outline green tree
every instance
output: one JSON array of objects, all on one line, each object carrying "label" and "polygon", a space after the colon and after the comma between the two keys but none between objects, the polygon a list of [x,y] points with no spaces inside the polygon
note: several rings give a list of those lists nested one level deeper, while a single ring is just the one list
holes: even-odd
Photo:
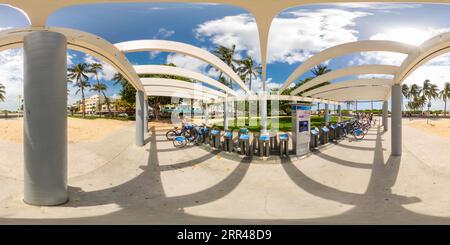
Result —
[{"label": "green tree", "polygon": [[[301,85],[310,81],[314,78],[318,77],[332,71],[329,69],[327,65],[319,64],[311,70],[311,73],[315,76],[312,78],[303,80],[303,83],[299,83],[297,87],[301,86]],[[323,86],[329,85],[330,83],[331,82],[327,81],[326,82],[316,85],[300,93],[300,95],[305,92],[310,91]],[[318,115],[320,112],[320,102],[318,102],[317,105],[317,109]]]},{"label": "green tree", "polygon": [[85,96],[84,89],[85,89],[90,86],[88,74],[90,73],[88,64],[84,63],[79,63],[69,68],[68,69],[68,76],[69,80],[74,81],[75,81],[75,87],[78,87],[78,90],[76,92],[77,95],[81,90],[82,100],[82,113],[83,119],[85,116],[85,108],[86,110],[85,101]]},{"label": "green tree", "polygon": [[128,103],[126,103],[126,109],[127,113],[131,113],[133,112],[136,100],[136,90],[121,73],[115,73],[112,79],[114,81],[114,85],[120,84],[122,87],[120,92],[121,100],[122,100]]},{"label": "green tree", "polygon": [[[402,93],[404,97],[404,98],[409,99],[409,86],[406,84],[402,84]],[[402,99],[402,103],[403,105],[403,101]]]},{"label": "green tree", "polygon": [[[90,90],[97,92],[100,100],[100,96],[102,95],[104,96],[107,107],[109,114],[110,117],[112,117],[112,112],[110,106],[110,101],[105,92],[106,92],[108,88],[106,84],[100,82],[98,75],[100,73],[103,71],[103,65],[99,63],[92,63],[94,64],[90,64],[90,73],[91,73],[95,76],[97,84],[93,86],[94,87]],[[101,108],[100,102],[98,106],[98,112],[99,110],[100,112]]]},{"label": "green tree", "polygon": [[[171,103],[171,97],[163,96],[152,96],[148,98],[149,105],[153,108],[156,120],[159,120],[161,114],[160,109],[161,105],[165,105]],[[159,74],[144,74],[139,76],[142,78],[159,78],[172,79],[184,81],[189,82],[194,82],[194,81],[188,78],[173,75]],[[170,64],[166,64],[166,66],[169,66],[176,67],[176,65],[172,63],[168,63]],[[193,105],[192,107],[191,112],[193,112]],[[192,106],[193,104],[191,100],[191,102]]]},{"label": "green tree", "polygon": [[248,56],[248,57],[242,60],[238,61],[239,66],[237,67],[237,71],[239,75],[245,78],[244,80],[247,80],[249,84],[249,88],[251,91],[252,87],[252,77],[257,78],[262,72],[262,66],[256,63],[251,56]]},{"label": "green tree", "polygon": [[[436,84],[432,84],[428,79],[424,81],[423,91],[423,95],[426,99],[428,102],[428,108],[427,106],[428,115],[430,114],[431,101],[432,99],[436,99],[439,95],[439,90]],[[428,122],[428,117],[427,118],[427,124]],[[425,103],[426,105],[426,102]]]},{"label": "green tree", "polygon": [[6,95],[5,97],[6,93],[5,87],[4,85],[0,83],[0,101],[3,101],[1,102],[5,101],[6,97]]},{"label": "green tree", "polygon": [[441,99],[444,101],[444,116],[446,116],[447,112],[446,110],[447,106],[447,101],[450,97],[450,83],[448,82],[447,81],[444,85],[444,87],[440,92],[439,94]]},{"label": "green tree", "polygon": [[[217,47],[211,52],[215,55],[231,68],[232,70],[236,72],[237,70],[237,65],[238,61],[234,58],[236,51],[236,45],[232,45],[231,49],[221,45]],[[227,83],[224,83],[231,88],[232,88],[232,84],[231,79],[225,80],[227,79],[221,81],[227,81]],[[219,79],[220,82],[223,75],[223,72],[220,72]]]}]

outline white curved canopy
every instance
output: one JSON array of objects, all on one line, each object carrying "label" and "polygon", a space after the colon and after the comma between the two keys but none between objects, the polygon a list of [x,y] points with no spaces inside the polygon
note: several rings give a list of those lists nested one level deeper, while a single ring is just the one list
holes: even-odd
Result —
[{"label": "white curved canopy", "polygon": [[216,99],[220,97],[208,93],[197,91],[190,90],[188,89],[175,87],[157,86],[152,86],[150,87],[146,87],[145,90],[150,93],[148,94],[157,93],[165,93],[167,94],[163,96],[174,97],[178,97],[182,98],[185,95],[191,95],[195,97],[210,99]]},{"label": "white curved canopy", "polygon": [[[56,1],[52,0],[27,1],[23,0],[2,0],[2,3],[8,4],[23,11],[27,16],[32,26],[37,27],[44,27],[50,15],[56,11],[65,7],[83,4],[103,3],[107,2],[114,3],[141,2],[179,2],[202,3],[206,2],[211,3],[216,3],[232,5],[244,8],[254,16],[258,30],[261,53],[262,73],[263,82],[267,80],[266,69],[268,40],[270,28],[273,20],[280,12],[289,8],[302,5],[324,3],[341,3],[343,0],[324,0],[320,1],[314,0],[305,0],[301,1],[295,0],[285,0],[281,1],[267,0],[179,0],[60,0]],[[401,2],[440,3],[450,3],[450,0],[398,0],[395,2]],[[367,2],[367,0],[354,0],[351,2]],[[389,0],[382,0],[378,2],[392,2]]]},{"label": "white curved canopy", "polygon": [[159,78],[141,78],[141,81],[144,87],[150,87],[150,89],[155,86],[163,86],[169,89],[173,87],[174,88],[181,88],[186,89],[191,91],[195,91],[207,93],[213,95],[220,97],[226,97],[226,94],[210,88],[202,85],[203,84],[198,83],[194,83],[180,80],[173,79]]},{"label": "white curved canopy", "polygon": [[431,38],[426,41],[419,46],[419,50],[413,54],[409,55],[404,61],[401,65],[398,73],[395,78],[395,83],[401,83],[411,74],[418,68],[422,65],[434,58],[444,54],[450,52],[450,32],[446,32]]},{"label": "white curved canopy", "polygon": [[[318,102],[330,104],[339,104],[338,102],[330,100],[324,99],[315,98],[299,96],[283,95],[278,95],[274,94],[276,95],[270,95],[266,96],[262,95],[240,96],[234,97],[227,97],[228,101],[250,101],[273,100],[282,101],[301,102]],[[225,99],[224,98],[220,98],[216,100],[215,99],[215,103],[220,103],[225,101]]]},{"label": "white curved canopy", "polygon": [[127,79],[137,90],[144,90],[138,76],[131,65],[123,54],[116,47],[105,40],[95,35],[77,30],[64,28],[52,28],[17,28],[4,30],[0,32],[0,51],[15,48],[19,48],[23,46],[23,40],[25,36],[31,32],[38,31],[49,31],[61,33],[66,36],[67,40],[68,48],[86,53],[91,55],[111,65]]},{"label": "white curved canopy", "polygon": [[391,87],[379,86],[371,86],[370,88],[366,87],[353,87],[344,89],[329,91],[315,95],[321,98],[331,100],[337,101],[358,100],[380,100],[380,98],[384,98],[390,91]]},{"label": "white curved canopy", "polygon": [[202,82],[222,90],[231,95],[237,96],[237,94],[235,91],[221,83],[209,77],[204,75],[187,69],[176,67],[161,65],[138,65],[133,67],[138,74],[142,75],[149,74],[158,74],[171,75],[183,77]]},{"label": "white curved canopy", "polygon": [[331,81],[335,79],[348,76],[368,74],[377,74],[394,75],[397,73],[399,66],[383,65],[364,65],[362,66],[352,66],[337,70],[332,71],[325,74],[317,77],[300,86],[291,93],[292,96],[310,88],[328,81]]},{"label": "white curved canopy", "polygon": [[394,81],[393,79],[371,78],[366,78],[368,79],[362,79],[348,80],[346,81],[333,83],[329,85],[320,87],[313,90],[308,91],[302,94],[303,96],[307,96],[318,97],[315,95],[329,91],[354,87],[358,87],[379,86],[383,86],[388,87],[392,85],[393,85]]},{"label": "white curved canopy", "polygon": [[197,58],[207,63],[212,65],[220,70],[238,84],[246,93],[251,94],[250,90],[247,87],[238,75],[226,64],[216,56],[209,52],[203,49],[187,44],[173,41],[161,40],[138,40],[134,41],[130,41],[115,44],[116,47],[123,52],[127,53],[132,52],[152,51],[171,52],[180,53]]},{"label": "white curved canopy", "polygon": [[206,101],[210,103],[214,101],[216,100],[212,97],[208,96],[203,96],[198,94],[188,93],[177,92],[169,91],[156,91],[146,90],[147,95],[150,96],[160,96],[165,97],[182,98],[199,100]]},{"label": "white curved canopy", "polygon": [[417,51],[418,47],[411,45],[399,42],[394,41],[378,40],[363,40],[361,41],[351,42],[335,46],[324,50],[316,54],[302,63],[288,78],[283,84],[280,89],[278,93],[282,93],[287,87],[304,74],[316,66],[328,60],[349,54],[357,52],[377,51],[394,52],[406,54],[410,54]]}]

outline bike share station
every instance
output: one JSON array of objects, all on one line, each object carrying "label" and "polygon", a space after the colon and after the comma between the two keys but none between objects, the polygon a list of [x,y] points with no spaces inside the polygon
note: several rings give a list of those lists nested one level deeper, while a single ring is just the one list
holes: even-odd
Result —
[{"label": "bike share station", "polygon": [[292,133],[293,149],[296,156],[303,157],[310,153],[311,129],[310,131],[311,119],[311,106],[302,104],[294,104],[291,106],[292,118]]},{"label": "bike share station", "polygon": [[[174,146],[179,147],[183,147],[189,143],[194,143],[198,145],[204,145],[209,149],[222,151],[226,153],[236,153],[242,157],[249,156],[257,156],[264,160],[275,155],[282,157],[295,156],[301,158],[307,157],[312,152],[317,150],[322,146],[337,142],[348,134],[349,129],[352,125],[351,121],[340,122],[333,124],[327,121],[325,126],[311,128],[311,104],[291,104],[292,128],[291,135],[284,132],[271,131],[267,133],[255,132],[251,133],[247,128],[242,128],[237,131],[237,138],[232,130],[221,130],[204,124],[201,126],[186,124],[181,131],[174,130],[167,133],[167,138],[174,138]],[[289,148],[289,142],[292,138],[292,152]],[[363,130],[355,129],[355,133]]]}]

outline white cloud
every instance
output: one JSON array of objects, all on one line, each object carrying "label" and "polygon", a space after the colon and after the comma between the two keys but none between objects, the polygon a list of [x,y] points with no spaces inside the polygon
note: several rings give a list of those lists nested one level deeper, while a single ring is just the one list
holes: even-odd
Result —
[{"label": "white cloud", "polygon": [[[446,54],[435,58],[426,63],[413,72],[410,76],[405,79],[404,83],[410,85],[415,83],[421,86],[426,79],[429,79],[434,84],[438,85],[439,89],[443,88],[445,82],[450,82],[450,54]],[[370,39],[375,40],[390,40],[408,43],[412,45],[419,45],[430,38],[442,33],[450,31],[450,28],[433,28],[417,29],[409,27],[403,27],[401,28],[393,28],[384,32],[373,35]],[[358,57],[349,62],[349,65],[377,64],[400,65],[406,56],[401,54],[388,52],[364,52]],[[441,100],[432,101],[432,110],[443,109],[445,103]],[[359,77],[372,77],[369,75]]]},{"label": "white cloud", "polygon": [[[388,40],[401,42],[410,44],[411,45],[419,45],[429,39],[441,33],[450,31],[450,28],[430,28],[420,29],[408,27],[402,27],[400,28],[393,28],[389,29],[384,32],[375,34],[370,37],[371,40]],[[349,61],[349,65],[379,64],[390,65],[400,65],[407,56],[404,54],[389,52],[362,52],[359,56]],[[440,56],[424,65],[425,66],[432,66],[436,68],[440,66],[447,66],[447,70],[449,64],[448,57],[444,56]]]},{"label": "white cloud", "polygon": [[[301,10],[289,12],[280,17],[275,18],[272,24],[269,40],[268,55],[268,63],[281,62],[285,62],[291,64],[303,61],[314,53],[335,45],[356,40],[358,32],[354,29],[356,19],[362,17],[370,15],[370,13],[357,11],[350,11],[339,9],[322,9],[313,11],[305,11]],[[229,47],[236,43],[237,51],[252,56],[259,61],[260,57],[258,32],[254,18],[247,14],[232,16],[227,16],[223,18],[206,22],[198,26],[195,32],[198,39],[203,40],[208,37],[212,43]]]},{"label": "white cloud", "polygon": [[22,49],[11,49],[6,51],[0,52],[0,83],[4,85],[6,93],[6,98],[5,102],[0,102],[0,108],[4,109],[13,110],[17,110],[19,104],[18,101],[18,96],[23,94],[23,60]]},{"label": "white cloud", "polygon": [[176,53],[172,53],[167,56],[167,64],[172,63],[176,65],[178,67],[185,68],[196,72],[203,73],[207,71],[208,65],[208,64],[200,60],[193,57],[181,54]]},{"label": "white cloud", "polygon": [[165,28],[159,28],[157,33],[153,36],[153,39],[166,39],[174,35],[175,33],[175,31],[173,30],[169,30]]},{"label": "white cloud", "polygon": [[[112,80],[113,76],[117,73],[116,69],[107,63],[100,61],[94,57],[90,55],[85,55],[84,59],[84,63],[85,62],[89,64],[95,63],[99,63],[103,65],[103,70],[98,76],[100,80]],[[95,78],[93,77],[95,76],[91,75],[92,78]]]},{"label": "white cloud", "polygon": [[350,9],[352,8],[354,9],[358,9],[369,10],[367,9],[374,10],[384,10],[399,9],[418,8],[422,6],[421,4],[407,3],[367,3],[362,2],[360,3],[340,3],[330,4],[328,5],[339,7]]}]

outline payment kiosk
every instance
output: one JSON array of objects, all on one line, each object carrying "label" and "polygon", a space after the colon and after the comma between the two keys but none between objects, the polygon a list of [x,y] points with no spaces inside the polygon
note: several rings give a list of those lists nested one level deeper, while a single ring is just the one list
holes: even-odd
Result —
[{"label": "payment kiosk", "polygon": [[310,152],[310,142],[311,138],[310,133],[310,124],[311,106],[307,105],[297,104],[293,104],[291,108],[292,114],[293,131],[292,133],[293,145],[294,151],[297,156],[301,156],[306,154]]}]

